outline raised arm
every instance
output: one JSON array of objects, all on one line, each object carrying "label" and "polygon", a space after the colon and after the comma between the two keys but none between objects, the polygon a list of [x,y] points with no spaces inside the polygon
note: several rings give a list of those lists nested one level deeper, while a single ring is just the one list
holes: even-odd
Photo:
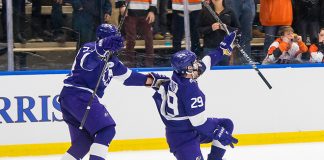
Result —
[{"label": "raised arm", "polygon": [[232,52],[234,46],[233,43],[235,41],[236,37],[236,31],[232,32],[229,35],[225,36],[223,41],[221,42],[219,47],[214,51],[208,53],[202,60],[205,65],[207,70],[210,70],[211,66],[215,65],[216,64],[223,59],[223,56],[230,56]]}]

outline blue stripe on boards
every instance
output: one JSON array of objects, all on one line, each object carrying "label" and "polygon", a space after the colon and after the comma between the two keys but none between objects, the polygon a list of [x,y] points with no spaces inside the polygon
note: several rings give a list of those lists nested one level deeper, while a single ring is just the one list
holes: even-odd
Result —
[{"label": "blue stripe on boards", "polygon": [[[71,71],[67,70],[31,70],[29,71],[0,71],[0,76],[17,75],[37,75],[56,74],[67,74]],[[258,65],[256,66],[260,69],[264,69],[283,68],[309,68],[320,67],[324,67],[324,63],[320,63],[318,64],[280,64],[262,65]],[[172,67],[158,67],[154,68],[131,68],[131,70],[138,72],[149,72],[168,71],[172,71]],[[252,66],[248,65],[241,65],[239,66],[214,66],[213,65],[212,70],[224,70],[243,69],[252,69]]]}]

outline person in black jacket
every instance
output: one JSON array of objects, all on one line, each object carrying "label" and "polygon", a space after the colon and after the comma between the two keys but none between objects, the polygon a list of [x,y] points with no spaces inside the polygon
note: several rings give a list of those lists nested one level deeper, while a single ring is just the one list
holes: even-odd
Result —
[{"label": "person in black jacket", "polygon": [[322,11],[320,4],[320,0],[297,0],[299,1],[295,1],[295,3],[294,8],[295,6],[294,14],[294,18],[297,29],[298,34],[301,35],[303,40],[306,41],[307,39],[307,35],[311,36],[310,37],[310,43],[314,43],[316,42],[318,38],[318,33],[320,28],[319,24],[320,18],[321,9]]},{"label": "person in black jacket", "polygon": [[[202,34],[204,42],[203,47],[204,45],[204,54],[207,56],[208,52],[216,50],[217,46],[218,48],[220,43],[224,38],[226,34],[226,33],[221,26],[215,19],[205,6],[203,8],[200,15],[200,20],[198,29],[201,34]],[[210,3],[211,8],[214,9],[215,13],[219,16],[222,22],[227,25],[227,28],[231,31],[235,30],[235,29],[239,28],[239,23],[236,17],[234,12],[228,7],[227,8],[225,1],[227,0],[211,0]],[[221,61],[216,65],[229,65],[229,56]]]},{"label": "person in black jacket", "polygon": [[321,11],[320,20],[320,24],[321,28],[324,28],[324,1],[321,1]]}]

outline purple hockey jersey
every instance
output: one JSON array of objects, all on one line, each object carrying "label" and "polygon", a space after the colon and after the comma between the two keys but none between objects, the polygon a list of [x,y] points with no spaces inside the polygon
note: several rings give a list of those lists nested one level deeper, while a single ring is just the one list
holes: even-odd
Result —
[{"label": "purple hockey jersey", "polygon": [[[200,89],[196,80],[185,78],[174,72],[170,81],[171,82],[164,83],[157,92],[153,95],[153,99],[154,99],[161,118],[164,123],[166,127],[166,135],[167,139],[171,152],[175,152],[178,148],[184,145],[189,145],[192,143],[197,143],[204,141],[207,137],[207,142],[210,141],[213,133],[218,124],[217,118],[208,118],[204,116],[205,106],[205,95]],[[210,70],[211,65],[218,63],[223,57],[221,50],[217,50],[216,52],[210,53],[210,55],[205,56],[202,61],[205,65],[207,70]]]},{"label": "purple hockey jersey", "polygon": [[[71,72],[67,76],[67,77],[64,81],[64,87],[72,87],[88,91],[92,93],[95,88],[101,73],[105,64],[104,57],[100,55],[106,55],[103,53],[97,53],[99,52],[96,48],[96,42],[91,42],[84,45],[79,51],[76,57],[72,67]],[[124,85],[131,86],[144,86],[147,79],[145,75],[132,71],[123,65],[114,54],[109,60],[107,67],[104,70],[104,75],[100,81],[99,86],[97,90],[96,95],[101,98],[104,94],[104,91],[106,87],[110,82],[113,77],[121,81]]]}]

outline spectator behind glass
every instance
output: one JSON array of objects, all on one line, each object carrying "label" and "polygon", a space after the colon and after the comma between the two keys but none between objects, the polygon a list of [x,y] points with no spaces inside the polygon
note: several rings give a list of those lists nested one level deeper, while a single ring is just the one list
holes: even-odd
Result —
[{"label": "spectator behind glass", "polygon": [[253,22],[252,35],[253,38],[264,38],[265,36],[265,32],[264,34],[262,30],[263,30],[262,24],[261,26],[259,19],[260,7],[260,0],[254,0],[255,4],[255,8],[256,12],[255,17]]},{"label": "spectator behind glass", "polygon": [[320,1],[321,5],[321,9],[320,22],[321,28],[324,28],[324,1]]},{"label": "spectator behind glass", "polygon": [[[126,12],[126,16],[124,26],[126,37],[126,53],[127,57],[126,60],[130,63],[125,65],[129,67],[136,67],[137,65],[135,50],[134,51],[135,46],[137,33],[137,29],[139,29],[140,33],[143,37],[145,41],[145,48],[146,52],[145,59],[145,66],[153,66],[154,62],[153,38],[152,24],[155,20],[156,9],[157,1],[155,0],[131,0],[129,4],[129,8]],[[120,1],[116,0],[116,8],[120,8],[121,15],[124,15],[125,11],[125,1]]]},{"label": "spectator behind glass", "polygon": [[6,35],[5,27],[6,29],[6,21],[4,12],[4,8],[5,8],[7,7],[3,5],[5,4],[4,1],[5,0],[1,1],[3,0],[0,0],[2,8],[1,11],[1,21],[0,19],[1,23],[1,30],[0,35],[1,33],[0,37],[1,39],[0,41],[3,42],[6,40],[5,33]]},{"label": "spectator behind glass", "polygon": [[44,30],[45,30],[43,21],[41,12],[42,0],[32,0],[32,11],[31,20],[32,36],[31,34],[32,38],[28,41],[31,42],[40,42],[44,41],[43,36],[44,38]]},{"label": "spectator behind glass", "polygon": [[280,38],[277,38],[270,46],[268,50],[268,53],[266,57],[263,62],[263,64],[272,64],[276,63],[279,64],[300,63],[302,62],[301,57],[301,53],[307,52],[308,49],[304,42],[302,41],[302,37],[295,34],[294,33],[294,29],[289,26],[283,26],[279,28],[279,32],[278,33],[280,36]]},{"label": "spectator behind glass", "polygon": [[[183,38],[185,33],[184,18],[184,8],[183,1],[181,0],[172,0],[172,28],[173,40],[172,38],[173,49],[172,53],[175,53],[183,49],[181,47],[181,42]],[[197,20],[198,22],[200,12],[202,8],[201,0],[188,0],[189,6],[188,4],[190,27],[190,33],[191,47],[191,51],[199,55],[200,55],[201,51],[201,49],[199,39],[199,35],[197,27]]]},{"label": "spectator behind glass", "polygon": [[292,9],[292,4],[291,0],[260,0],[260,21],[264,28],[265,34],[264,46],[263,50],[264,54],[267,54],[268,49],[271,43],[275,40],[276,34],[277,33],[280,26],[288,26],[292,25],[293,14]]},{"label": "spectator behind glass", "polygon": [[157,8],[158,16],[157,14],[156,19],[153,27],[154,39],[159,40],[164,39],[167,31],[167,9],[169,0],[157,0],[158,6],[157,4]]},{"label": "spectator behind glass", "polygon": [[306,63],[324,63],[324,57],[323,59],[324,51],[324,28],[321,28],[319,33],[318,34],[318,41],[310,46],[308,52],[303,53],[302,58],[302,60]]},{"label": "spectator behind glass", "polygon": [[[203,46],[204,46],[203,50],[205,55],[206,55],[210,52],[214,51],[218,48],[220,43],[224,38],[227,33],[223,30],[221,26],[212,15],[208,10],[206,7],[203,7],[198,23],[199,27],[198,28],[203,37],[204,42]],[[220,18],[223,23],[226,24],[230,32],[239,27],[239,23],[233,11],[229,8],[224,5],[226,0],[211,0],[210,5],[211,7]],[[217,65],[229,65],[229,63],[230,57],[226,56],[223,60],[216,64]]]},{"label": "spectator behind glass", "polygon": [[6,16],[4,12],[6,7],[5,4],[4,0],[0,0],[2,8],[1,13],[1,21],[0,19],[1,23],[1,30],[0,34],[1,42],[6,42],[6,19],[5,15]]},{"label": "spectator behind glass", "polygon": [[[24,23],[26,18],[25,15],[25,0],[14,0],[12,1],[13,17],[13,25],[14,41],[17,43],[26,43],[27,41],[24,34],[23,34],[25,26]],[[6,27],[6,0],[2,0],[2,23],[4,36],[2,37],[6,40],[7,38],[6,32],[7,34]]]},{"label": "spectator behind glass", "polygon": [[297,0],[299,1],[295,1],[294,8],[294,20],[297,28],[298,34],[300,34],[306,43],[307,37],[308,34],[310,38],[310,43],[314,43],[316,42],[318,38],[317,36],[320,28],[319,23],[321,8],[319,0]]},{"label": "spectator behind glass", "polygon": [[240,44],[246,53],[249,55],[251,54],[251,45],[250,43],[252,39],[252,28],[253,22],[255,15],[255,5],[254,0],[228,0],[227,2],[226,0],[226,5],[230,7],[234,12],[236,16],[237,17],[241,27],[240,30],[242,35],[241,37]]},{"label": "spectator behind glass", "polygon": [[[52,6],[51,17],[53,29],[54,31],[53,30],[54,41],[60,42],[64,42],[66,39],[65,35],[61,28],[62,26],[63,28],[63,15],[62,6],[64,1],[65,3],[65,0],[57,0],[53,0]],[[66,0],[67,1],[69,0]]]},{"label": "spectator behind glass", "polygon": [[71,2],[73,9],[73,16],[72,21],[73,29],[77,32],[79,33],[80,39],[80,46],[81,46],[85,43],[96,40],[95,31],[96,27],[100,24],[104,22],[108,22],[110,19],[112,11],[112,6],[110,1],[108,0],[71,0]]},{"label": "spectator behind glass", "polygon": [[[63,0],[32,0],[32,25],[31,23],[32,29],[32,39],[29,40],[29,42],[41,42],[45,40],[53,40],[59,42],[63,42],[65,41],[65,37],[64,33],[61,28],[63,25],[63,17],[62,6]],[[46,16],[42,15],[42,6],[52,6],[51,15],[51,25],[50,27],[46,26]],[[46,30],[49,29],[53,29],[53,33]]]}]

